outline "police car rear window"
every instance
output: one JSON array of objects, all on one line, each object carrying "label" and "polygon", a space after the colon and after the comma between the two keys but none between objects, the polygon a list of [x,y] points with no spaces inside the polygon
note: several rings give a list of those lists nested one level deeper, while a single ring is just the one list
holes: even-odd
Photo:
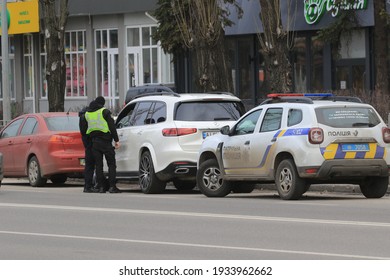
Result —
[{"label": "police car rear window", "polygon": [[179,104],[177,108],[175,116],[175,120],[186,121],[215,121],[232,120],[236,120],[244,114],[245,110],[242,103],[238,102],[203,102],[184,102]]},{"label": "police car rear window", "polygon": [[364,107],[331,107],[329,108],[317,108],[315,109],[318,122],[331,127],[342,128],[373,127],[379,124],[380,120],[377,114],[373,109]]}]

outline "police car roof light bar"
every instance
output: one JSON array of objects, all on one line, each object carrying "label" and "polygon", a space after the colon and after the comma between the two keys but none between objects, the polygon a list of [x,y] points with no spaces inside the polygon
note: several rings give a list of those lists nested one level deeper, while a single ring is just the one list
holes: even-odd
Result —
[{"label": "police car roof light bar", "polygon": [[273,98],[290,97],[331,97],[334,95],[331,93],[273,93],[266,96],[269,98]]}]

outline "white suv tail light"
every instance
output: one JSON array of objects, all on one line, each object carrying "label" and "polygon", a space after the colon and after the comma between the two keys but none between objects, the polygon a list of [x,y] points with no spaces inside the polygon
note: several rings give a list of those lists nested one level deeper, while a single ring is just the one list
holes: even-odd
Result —
[{"label": "white suv tail light", "polygon": [[193,134],[197,132],[197,128],[166,128],[162,130],[162,132],[163,136],[170,137],[177,136],[181,136],[186,135]]},{"label": "white suv tail light", "polygon": [[388,127],[383,127],[382,130],[383,139],[385,143],[390,143],[390,128]]},{"label": "white suv tail light", "polygon": [[308,135],[308,139],[311,144],[321,144],[324,140],[324,133],[322,129],[320,128],[311,128]]}]

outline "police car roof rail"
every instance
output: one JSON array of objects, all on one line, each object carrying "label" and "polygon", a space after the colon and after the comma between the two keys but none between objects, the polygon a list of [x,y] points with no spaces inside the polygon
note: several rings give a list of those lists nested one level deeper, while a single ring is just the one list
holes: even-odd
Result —
[{"label": "police car roof rail", "polygon": [[361,99],[357,97],[349,96],[335,96],[330,93],[287,93],[283,94],[279,93],[273,93],[266,96],[270,99],[267,99],[260,104],[284,103],[282,102],[297,103],[302,103],[313,104],[313,100],[324,100],[337,102],[336,101],[352,102],[359,103],[363,103]]},{"label": "police car roof rail", "polygon": [[267,99],[260,104],[261,105],[277,103],[301,103],[312,104],[314,103],[312,99],[308,97],[291,97],[285,96],[287,97],[274,97]]},{"label": "police car roof rail", "polygon": [[323,98],[320,100],[324,100],[339,101],[351,102],[358,103],[363,103],[363,102],[359,97],[345,96],[332,96],[330,97]]}]

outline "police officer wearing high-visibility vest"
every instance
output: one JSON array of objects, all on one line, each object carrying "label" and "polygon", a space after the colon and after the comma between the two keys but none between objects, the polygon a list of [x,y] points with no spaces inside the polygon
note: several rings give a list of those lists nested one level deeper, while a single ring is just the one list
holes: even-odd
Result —
[{"label": "police officer wearing high-visibility vest", "polygon": [[[111,193],[117,193],[121,192],[116,186],[116,167],[115,150],[120,147],[118,134],[116,130],[115,124],[110,111],[104,107],[105,101],[104,96],[100,96],[90,103],[88,111],[85,114],[85,119],[87,123],[87,129],[86,134],[90,136],[92,141],[92,150],[96,165],[96,175],[99,192],[104,193],[106,192],[105,185],[105,178],[103,172],[103,156],[105,157],[108,167],[108,175],[109,187],[108,191]],[[115,142],[113,147],[113,141]]]}]

